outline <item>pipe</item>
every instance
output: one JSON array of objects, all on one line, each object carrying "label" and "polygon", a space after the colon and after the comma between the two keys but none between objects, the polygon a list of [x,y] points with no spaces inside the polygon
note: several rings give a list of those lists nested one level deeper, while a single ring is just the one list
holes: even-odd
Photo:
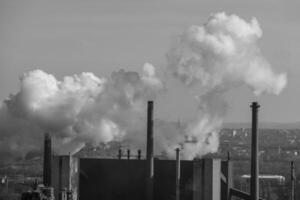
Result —
[{"label": "pipe", "polygon": [[43,175],[43,180],[44,186],[49,187],[51,186],[51,170],[52,154],[52,150],[51,137],[48,132],[47,134],[46,132],[44,142],[44,158]]},{"label": "pipe", "polygon": [[62,185],[62,175],[63,177],[62,170],[62,156],[59,156],[59,164],[58,175],[59,173],[58,178],[58,186],[60,193],[60,195],[59,200],[65,200],[63,196],[64,196]]},{"label": "pipe", "polygon": [[139,148],[138,153],[138,157],[137,155],[138,160],[141,160],[141,150]]},{"label": "pipe", "polygon": [[38,188],[38,180],[36,178],[34,181],[33,190],[37,190]]},{"label": "pipe", "polygon": [[120,148],[118,151],[118,159],[121,159],[122,155],[122,150]]},{"label": "pipe", "polygon": [[251,183],[250,188],[251,200],[258,200],[259,198],[259,179],[258,177],[259,173],[259,169],[258,150],[259,152],[258,143],[257,129],[258,117],[258,110],[260,106],[257,102],[253,102],[251,106],[250,106],[252,109],[252,134],[251,141],[252,139],[251,148]]},{"label": "pipe", "polygon": [[72,189],[72,176],[73,172],[72,174],[73,169],[71,168],[73,168],[72,161],[72,156],[70,152],[69,153],[68,160],[69,158],[68,162],[69,160],[69,175],[68,186],[68,190],[71,191]]},{"label": "pipe", "polygon": [[294,200],[295,198],[295,178],[296,180],[295,174],[295,170],[294,161],[291,161],[291,200]]},{"label": "pipe", "polygon": [[127,158],[129,161],[130,157],[130,149],[127,149]]},{"label": "pipe", "polygon": [[229,200],[230,200],[230,195],[231,179],[231,170],[230,157],[230,153],[228,150],[227,155],[227,168],[226,177],[227,175],[226,180],[226,199]]},{"label": "pipe", "polygon": [[180,149],[178,148],[176,148],[176,200],[180,200]]},{"label": "pipe", "polygon": [[153,200],[153,187],[154,171],[154,167],[153,148],[153,101],[148,101],[147,120],[147,144],[146,161],[147,165],[146,178],[147,182],[146,189],[146,199],[149,200]]}]

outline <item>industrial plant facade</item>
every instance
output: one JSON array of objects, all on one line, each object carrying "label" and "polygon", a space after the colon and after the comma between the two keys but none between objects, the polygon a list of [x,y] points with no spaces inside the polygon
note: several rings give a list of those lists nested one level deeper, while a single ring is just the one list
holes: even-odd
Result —
[{"label": "industrial plant facade", "polygon": [[[65,189],[70,188],[73,192],[73,198],[80,200],[117,200],[126,199],[135,200],[146,199],[147,192],[146,189],[147,179],[146,172],[147,164],[146,160],[111,159],[91,158],[77,158],[69,156],[54,156],[52,164],[52,177],[55,194],[56,199],[61,199],[61,195]],[[217,159],[203,159],[190,161],[180,160],[180,187],[179,189],[180,199],[189,200],[203,199],[212,200],[220,200],[222,192],[226,197],[226,185],[222,178],[227,179],[228,162]],[[154,159],[153,199],[164,200],[176,199],[176,164],[175,160],[162,160]]]}]

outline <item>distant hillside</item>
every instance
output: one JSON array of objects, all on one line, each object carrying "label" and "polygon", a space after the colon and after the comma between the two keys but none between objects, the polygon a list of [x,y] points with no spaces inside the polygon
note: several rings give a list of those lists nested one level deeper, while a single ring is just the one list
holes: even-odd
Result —
[{"label": "distant hillside", "polygon": [[[283,130],[288,129],[300,129],[300,122],[291,122],[287,123],[273,122],[258,122],[259,124],[259,128],[262,129],[279,129]],[[155,121],[154,125],[157,126],[162,126],[162,125],[168,128],[175,128],[175,129],[180,127],[180,129],[184,129],[186,127],[187,123],[183,122],[174,122],[157,119],[155,119]],[[251,128],[251,122],[227,122],[223,124],[222,128],[236,129],[241,128]]]},{"label": "distant hillside", "polygon": [[[273,122],[259,122],[259,128],[262,129],[300,129],[300,122],[283,123]],[[241,123],[235,122],[228,122],[223,124],[223,128],[230,128],[234,129],[239,128],[251,128],[251,122],[239,122]]]}]

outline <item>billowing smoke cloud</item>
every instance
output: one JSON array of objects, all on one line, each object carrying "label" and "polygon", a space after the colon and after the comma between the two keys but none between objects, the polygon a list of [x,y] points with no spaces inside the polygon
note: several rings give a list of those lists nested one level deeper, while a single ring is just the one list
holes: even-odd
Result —
[{"label": "billowing smoke cloud", "polygon": [[183,33],[168,54],[168,68],[174,76],[180,80],[186,87],[193,91],[199,103],[199,114],[197,119],[189,124],[186,133],[189,142],[184,145],[186,157],[192,157],[210,152],[215,152],[218,147],[218,132],[221,126],[223,117],[226,113],[227,106],[223,96],[227,91],[241,85],[245,85],[251,88],[256,95],[266,93],[279,94],[287,83],[286,74],[278,74],[273,71],[269,63],[261,54],[260,50],[257,45],[257,41],[262,37],[262,31],[257,20],[253,18],[250,23],[247,22],[235,15],[227,15],[224,13],[218,13],[211,16],[205,24],[201,26],[192,26]]},{"label": "billowing smoke cloud", "polygon": [[146,63],[143,68],[143,72],[140,76],[137,72],[130,72],[122,70],[112,73],[110,79],[100,78],[91,73],[83,73],[79,75],[69,76],[64,77],[62,81],[58,81],[54,76],[40,70],[37,70],[26,73],[20,78],[20,91],[15,95],[11,95],[2,106],[0,131],[3,139],[1,140],[3,149],[7,149],[12,152],[15,148],[20,153],[36,148],[38,138],[40,143],[44,133],[48,131],[54,136],[54,140],[55,149],[61,153],[67,153],[81,147],[87,142],[95,145],[112,141],[131,140],[133,144],[141,144],[135,141],[134,135],[142,131],[145,126],[146,108],[147,100],[154,99],[159,92],[163,90],[163,85],[156,75],[155,68],[150,64]]},{"label": "billowing smoke cloud", "polygon": [[[146,122],[146,106],[148,100],[157,98],[161,93],[166,91],[164,83],[169,80],[169,76],[158,76],[156,68],[150,64],[146,63],[141,74],[135,72],[122,70],[112,73],[109,78],[98,77],[91,73],[86,73],[64,77],[62,81],[57,80],[53,75],[37,70],[26,73],[20,78],[20,92],[10,96],[1,106],[0,115],[0,152],[8,157],[12,154],[17,155],[24,155],[27,151],[35,149],[39,146],[44,132],[49,131],[54,137],[55,149],[61,153],[71,152],[89,143],[96,145],[113,141],[126,141],[132,148],[143,148],[145,144]],[[286,75],[273,72],[271,66],[261,54],[257,44],[262,35],[262,31],[256,19],[254,19],[249,23],[236,16],[219,13],[211,16],[203,26],[191,26],[181,35],[167,55],[168,65],[161,74],[171,74],[183,83],[186,89],[190,90],[198,102],[199,115],[183,128],[174,128],[162,123],[155,124],[155,146],[157,152],[164,152],[170,155],[174,154],[175,146],[182,145],[185,158],[191,158],[218,150],[218,132],[222,124],[222,120],[226,114],[227,104],[223,96],[227,91],[241,85],[245,85],[251,88],[256,95],[267,93],[279,94],[286,84]]]}]

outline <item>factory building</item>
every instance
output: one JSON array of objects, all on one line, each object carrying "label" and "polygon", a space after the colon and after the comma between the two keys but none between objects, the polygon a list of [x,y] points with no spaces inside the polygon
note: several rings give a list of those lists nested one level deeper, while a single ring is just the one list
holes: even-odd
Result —
[{"label": "factory building", "polygon": [[[56,199],[63,199],[59,196],[69,189],[73,191],[73,198],[81,200],[96,200],[100,199],[107,200],[111,200],[128,199],[132,200],[147,199],[147,171],[147,160],[110,159],[88,158],[74,158],[66,156],[58,156],[54,157],[53,168],[59,165],[59,169],[53,170],[52,178],[54,179],[53,185]],[[202,160],[184,161],[180,161],[180,178],[179,199],[190,200],[202,199],[209,200],[221,200],[221,193],[226,196],[226,183],[228,162],[217,159],[200,159]],[[162,160],[154,159],[154,171],[152,193],[153,199],[158,200],[176,199],[176,160]],[[70,158],[74,160],[71,163]]]},{"label": "factory building", "polygon": [[161,160],[154,157],[153,152],[153,102],[148,102],[147,123],[147,148],[146,159],[142,159],[138,155],[136,159],[130,159],[130,156],[123,160],[120,154],[118,159],[84,158],[79,158],[71,156],[53,156],[52,163],[52,185],[54,189],[55,199],[65,200],[66,196],[66,191],[72,191],[72,199],[81,200],[122,200],[138,200],[142,199],[157,200],[168,200],[173,199],[196,200],[200,199],[211,200],[217,200],[226,199],[228,195],[228,190],[231,183],[230,171],[231,169],[229,161],[222,161],[219,159],[197,159],[189,161],[179,159],[179,150],[177,150],[177,160]]},{"label": "factory building", "polygon": [[[61,156],[53,156],[51,148],[51,138],[47,134],[45,138],[44,155],[44,187],[23,194],[21,200],[31,200],[35,199],[52,200],[129,200],[138,200],[142,199],[155,200],[228,200],[235,196],[241,199],[259,200],[258,176],[257,137],[253,137],[252,144],[251,187],[251,195],[233,188],[232,183],[232,164],[228,155],[228,160],[222,161],[219,159],[208,159],[180,160],[180,150],[176,148],[176,160],[162,160],[155,157],[153,151],[154,147],[153,142],[153,101],[148,102],[147,123],[147,146],[146,159],[142,159],[140,150],[136,159],[131,159],[129,149],[127,152],[127,158],[122,160],[121,150],[117,159],[111,158],[85,158],[75,157],[71,155]],[[252,135],[257,133],[257,111],[259,106],[255,101],[252,105]]]}]

